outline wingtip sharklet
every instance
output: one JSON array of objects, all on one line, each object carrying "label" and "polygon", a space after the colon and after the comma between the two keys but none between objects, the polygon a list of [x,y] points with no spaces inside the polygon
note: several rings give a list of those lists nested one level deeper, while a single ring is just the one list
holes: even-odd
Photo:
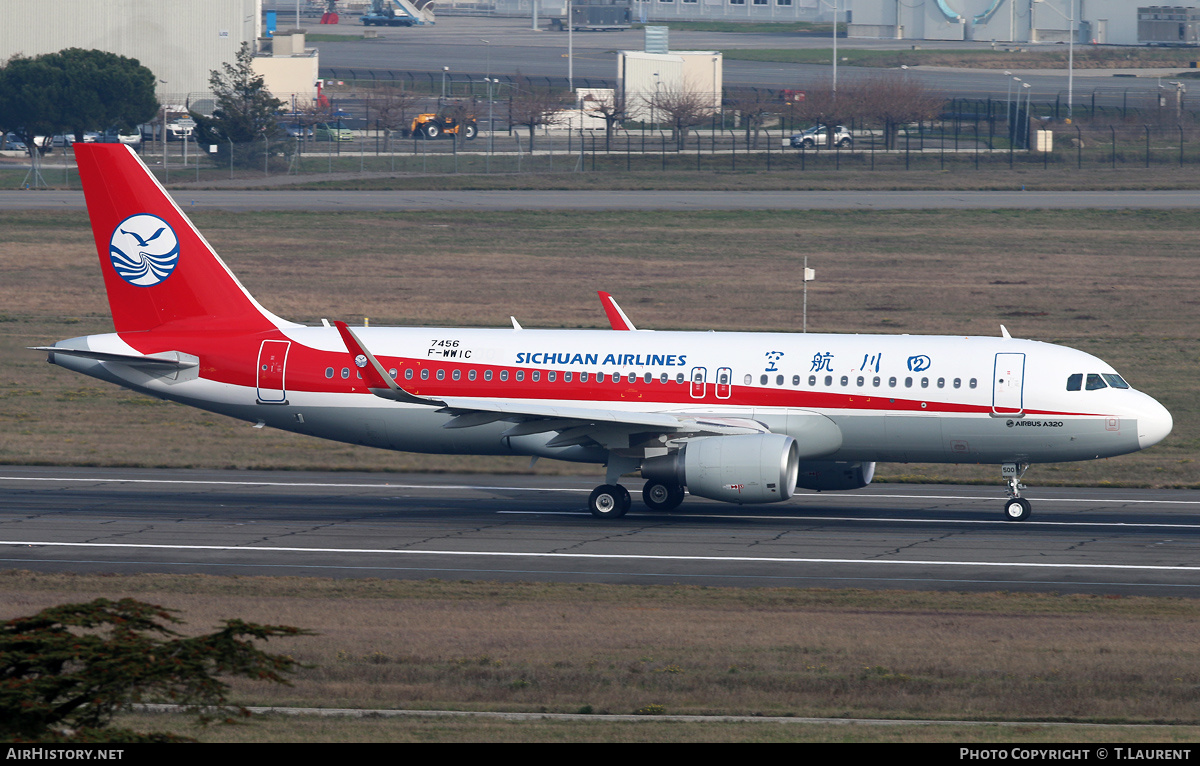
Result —
[{"label": "wingtip sharklet", "polygon": [[336,320],[334,324],[351,354],[365,358],[365,364],[360,364],[356,358],[355,365],[365,372],[368,391],[375,395],[390,400],[429,406],[445,406],[445,403],[438,400],[416,396],[406,391],[397,384],[374,356],[344,321]]},{"label": "wingtip sharklet", "polygon": [[620,307],[610,293],[603,291],[596,291],[599,297],[607,317],[613,330],[620,331],[636,331],[637,329]]}]

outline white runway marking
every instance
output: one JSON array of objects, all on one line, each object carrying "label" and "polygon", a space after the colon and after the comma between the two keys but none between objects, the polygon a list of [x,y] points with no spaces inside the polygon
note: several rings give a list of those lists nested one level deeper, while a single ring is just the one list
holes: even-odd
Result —
[{"label": "white runway marking", "polygon": [[[528,487],[493,485],[445,484],[358,483],[208,480],[163,479],[47,477],[0,476],[0,481],[19,481],[188,485],[240,486],[269,486],[307,488],[331,488],[463,490],[554,492],[590,493],[592,489],[565,487]],[[827,492],[816,494],[798,494],[796,498],[821,497],[861,499],[871,498],[921,500],[943,500],[997,502],[1003,497],[999,489],[995,496],[958,496],[950,495],[847,493]],[[1037,502],[1092,503],[1096,502],[1142,504],[1185,505],[1200,505],[1200,500],[1171,500],[1123,498],[1100,499],[1088,498],[1036,497]],[[629,491],[639,493],[641,489],[635,488]]]},{"label": "white runway marking", "polygon": [[116,478],[30,477],[0,476],[0,481],[23,481],[146,484],[194,485],[241,486],[251,487],[260,486],[295,487],[300,488],[355,488],[378,489],[435,489],[548,492],[584,492],[591,493],[591,489],[563,487],[527,487],[478,485],[367,483],[297,482],[263,481],[194,480]]},{"label": "white runway marking", "polygon": [[[1188,529],[1200,529],[1200,523],[1124,522],[1027,520],[1020,522],[1010,522],[998,516],[990,519],[960,519],[917,517],[884,517],[796,515],[773,514],[769,515],[741,514],[690,514],[670,511],[671,520],[696,519],[749,520],[806,522],[821,521],[853,523],[886,523],[990,525],[1001,524],[1024,528],[1036,526],[1065,527],[1094,527]],[[527,511],[497,511],[497,515],[551,515],[580,516],[580,512],[531,510]],[[908,499],[920,499],[922,496],[902,496]]]},{"label": "white runway marking", "polygon": [[943,561],[782,557],[708,556],[514,552],[474,551],[452,551],[421,549],[403,549],[310,548],[296,547],[188,545],[110,543],[79,543],[36,541],[0,541],[0,545],[26,547],[97,548],[115,549],[240,552],[269,553],[314,553],[395,555],[470,556],[512,558],[577,559],[594,560],[624,560],[741,563],[886,565],[981,567],[1007,567],[1027,569],[1121,570],[1199,572],[1200,566],[999,562],[989,561]]}]

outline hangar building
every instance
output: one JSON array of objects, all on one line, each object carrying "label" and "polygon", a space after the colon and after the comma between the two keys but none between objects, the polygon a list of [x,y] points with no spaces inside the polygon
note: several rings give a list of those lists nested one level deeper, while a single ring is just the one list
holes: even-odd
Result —
[{"label": "hangar building", "polygon": [[298,90],[307,100],[313,97],[318,68],[316,51],[303,48],[303,35],[290,35],[276,47],[263,39],[261,0],[44,0],[5,4],[4,24],[0,24],[0,62],[16,54],[34,56],[72,47],[102,50],[136,59],[151,70],[159,81],[158,97],[163,103],[180,104],[208,97],[210,72],[233,60],[242,43],[250,43],[256,51],[270,52],[277,47],[276,55],[256,60],[256,71],[267,79],[267,87],[277,97],[287,99]]}]

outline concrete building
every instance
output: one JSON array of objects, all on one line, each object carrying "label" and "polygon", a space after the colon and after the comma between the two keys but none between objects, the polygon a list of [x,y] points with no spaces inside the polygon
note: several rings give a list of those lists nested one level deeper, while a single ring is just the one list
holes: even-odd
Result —
[{"label": "concrete building", "polygon": [[1138,7],[1138,41],[1147,44],[1176,45],[1200,45],[1200,9],[1193,7],[1163,6]]},{"label": "concrete building", "polygon": [[720,109],[723,59],[719,51],[671,51],[664,53],[651,53],[640,51],[618,51],[618,87],[623,90],[628,118],[633,120],[654,121],[652,104],[657,96],[692,96],[710,106],[714,112]]},{"label": "concrete building", "polygon": [[[832,0],[633,0],[633,21],[638,22],[665,22],[673,20],[703,21],[708,20],[743,21],[814,21],[831,18]],[[531,16],[536,1],[539,18],[564,17],[566,13],[566,0],[496,0],[492,4],[496,15],[515,16]]]},{"label": "concrete building", "polygon": [[[40,0],[36,2],[4,3],[4,23],[0,25],[0,62],[16,54],[34,56],[73,47],[102,50],[136,59],[152,71],[159,81],[158,97],[163,103],[175,105],[208,97],[210,72],[233,60],[243,43],[249,43],[257,50],[270,51],[270,44],[263,39],[261,0]],[[289,99],[296,88],[310,100],[315,93],[316,52],[304,50],[301,34],[299,52],[294,48],[292,36],[272,60],[256,61],[256,70],[268,79],[267,87],[279,98]]]},{"label": "concrete building", "polygon": [[968,40],[1010,43],[1055,43],[1069,41],[1073,23],[1077,31],[1076,44],[1138,45],[1138,0],[922,0],[912,3],[895,0],[848,0],[852,11],[847,33],[853,37],[924,40]]}]

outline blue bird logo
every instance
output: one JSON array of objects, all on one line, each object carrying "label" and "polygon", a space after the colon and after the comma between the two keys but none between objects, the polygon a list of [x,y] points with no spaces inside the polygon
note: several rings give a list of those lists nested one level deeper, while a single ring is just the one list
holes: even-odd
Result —
[{"label": "blue bird logo", "polygon": [[150,214],[138,214],[129,217],[119,223],[110,239],[110,258],[114,269],[120,277],[133,286],[146,287],[157,285],[169,277],[177,265],[180,253],[179,241],[174,231],[165,220]]}]

